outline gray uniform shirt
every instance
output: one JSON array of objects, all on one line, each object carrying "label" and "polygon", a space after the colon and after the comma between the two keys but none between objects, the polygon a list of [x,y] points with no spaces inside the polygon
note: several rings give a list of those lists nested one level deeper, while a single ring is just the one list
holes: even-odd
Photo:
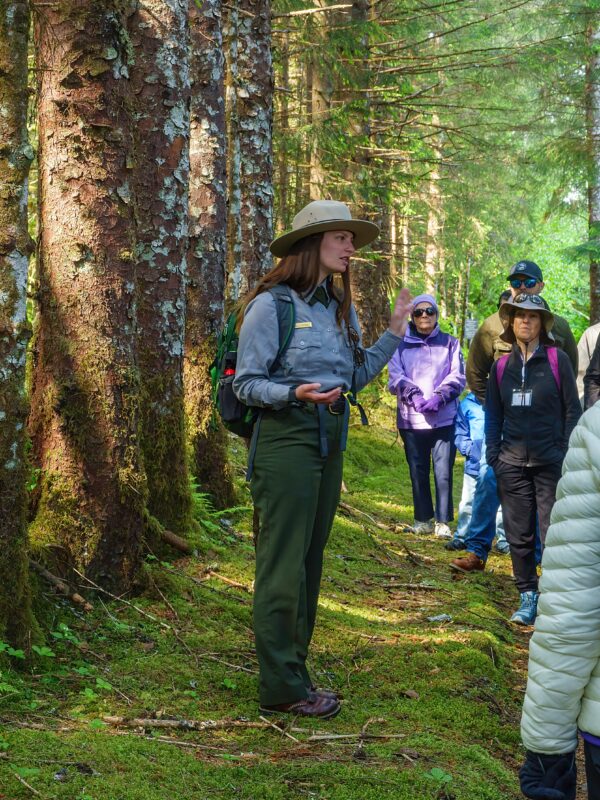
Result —
[{"label": "gray uniform shirt", "polygon": [[[320,383],[323,393],[339,386],[345,392],[351,389],[353,374],[355,378],[355,390],[359,391],[382,370],[398,347],[401,340],[388,329],[372,347],[364,351],[365,364],[354,368],[353,355],[345,325],[340,330],[335,317],[337,303],[333,298],[327,308],[320,302],[309,305],[313,292],[303,297],[292,290],[295,313],[295,326],[289,345],[278,369],[271,375],[269,371],[277,356],[279,343],[276,302],[269,292],[262,292],[248,305],[240,332],[236,372],[232,388],[241,401],[250,406],[267,407],[277,410],[287,406],[290,388],[307,383]],[[361,335],[356,313],[353,306],[350,312],[350,324]]]}]

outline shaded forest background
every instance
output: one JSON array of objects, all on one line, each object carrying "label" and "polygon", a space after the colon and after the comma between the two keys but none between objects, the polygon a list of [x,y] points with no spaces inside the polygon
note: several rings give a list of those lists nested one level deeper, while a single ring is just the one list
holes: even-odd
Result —
[{"label": "shaded forest background", "polygon": [[208,368],[224,312],[272,265],[267,244],[308,200],[327,196],[349,202],[355,212],[380,224],[382,237],[353,263],[354,292],[367,344],[385,327],[390,299],[400,286],[436,292],[447,328],[462,338],[467,317],[482,319],[494,309],[510,263],[528,257],[543,266],[550,306],[569,319],[576,335],[600,318],[598,224],[600,209],[599,3],[494,0],[354,0],[350,2],[134,0],[31,2],[0,1],[0,584],[0,637],[27,648],[36,635],[31,612],[31,570],[50,572],[76,584],[81,576],[118,594],[142,587],[144,555],[170,545],[185,548],[184,536],[192,527],[192,481],[221,508],[235,503],[224,432],[213,427]]}]

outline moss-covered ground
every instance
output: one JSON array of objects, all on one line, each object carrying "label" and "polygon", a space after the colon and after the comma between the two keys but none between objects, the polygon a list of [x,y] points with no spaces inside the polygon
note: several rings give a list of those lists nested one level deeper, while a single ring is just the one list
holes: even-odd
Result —
[{"label": "moss-covered ground", "polygon": [[[312,649],[312,670],[320,685],[337,689],[344,695],[342,714],[332,721],[315,723],[271,717],[274,728],[261,721],[257,706],[257,677],[251,625],[251,593],[254,558],[247,490],[242,478],[245,447],[232,441],[232,455],[239,477],[239,508],[211,515],[202,496],[195,496],[200,533],[192,533],[197,557],[148,559],[149,590],[126,605],[96,592],[88,595],[95,608],[86,615],[42,586],[38,614],[47,639],[29,665],[4,648],[0,685],[0,797],[12,800],[35,797],[77,800],[203,800],[207,798],[335,800],[393,798],[397,800],[508,800],[519,797],[516,769],[521,757],[518,725],[525,680],[527,635],[506,622],[517,598],[507,558],[492,554],[485,574],[453,581],[441,542],[402,529],[412,518],[410,484],[402,448],[395,439],[392,410],[376,404],[369,429],[352,425],[345,472],[344,509],[338,514],[326,556],[319,617]],[[186,730],[180,720],[214,721],[207,730]],[[154,720],[159,724],[115,724],[108,717]],[[459,499],[463,462],[457,459],[455,497]]]}]

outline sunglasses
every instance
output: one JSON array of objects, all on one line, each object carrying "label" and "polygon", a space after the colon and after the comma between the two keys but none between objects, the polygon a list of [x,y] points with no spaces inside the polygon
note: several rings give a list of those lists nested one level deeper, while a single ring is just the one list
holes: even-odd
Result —
[{"label": "sunglasses", "polygon": [[516,278],[510,278],[510,284],[514,289],[518,289],[523,286],[528,289],[533,288],[539,281],[535,278],[530,277],[522,279]]},{"label": "sunglasses", "polygon": [[433,307],[428,307],[423,309],[417,309],[413,311],[413,317],[419,318],[425,315],[425,314],[430,317],[435,315],[437,313]]},{"label": "sunglasses", "polygon": [[526,302],[530,302],[535,305],[544,306],[544,302],[540,296],[536,295],[531,295],[524,293],[520,293],[513,298],[513,303],[518,304]]}]

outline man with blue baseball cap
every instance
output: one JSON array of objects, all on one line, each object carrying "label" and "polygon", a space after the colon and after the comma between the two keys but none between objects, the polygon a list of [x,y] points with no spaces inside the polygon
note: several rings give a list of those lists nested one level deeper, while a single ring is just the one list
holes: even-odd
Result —
[{"label": "man with blue baseball cap", "polygon": [[[471,343],[466,367],[467,383],[480,402],[484,404],[489,374],[494,361],[511,351],[511,346],[500,338],[504,330],[498,311],[486,319],[479,328]],[[544,285],[542,270],[535,262],[528,260],[521,260],[512,266],[507,278],[512,296],[522,293],[538,295],[543,291]],[[568,323],[564,318],[554,314],[554,325],[552,329],[552,336],[557,347],[563,350],[570,360],[576,376],[578,369],[578,356],[577,345]]]}]

